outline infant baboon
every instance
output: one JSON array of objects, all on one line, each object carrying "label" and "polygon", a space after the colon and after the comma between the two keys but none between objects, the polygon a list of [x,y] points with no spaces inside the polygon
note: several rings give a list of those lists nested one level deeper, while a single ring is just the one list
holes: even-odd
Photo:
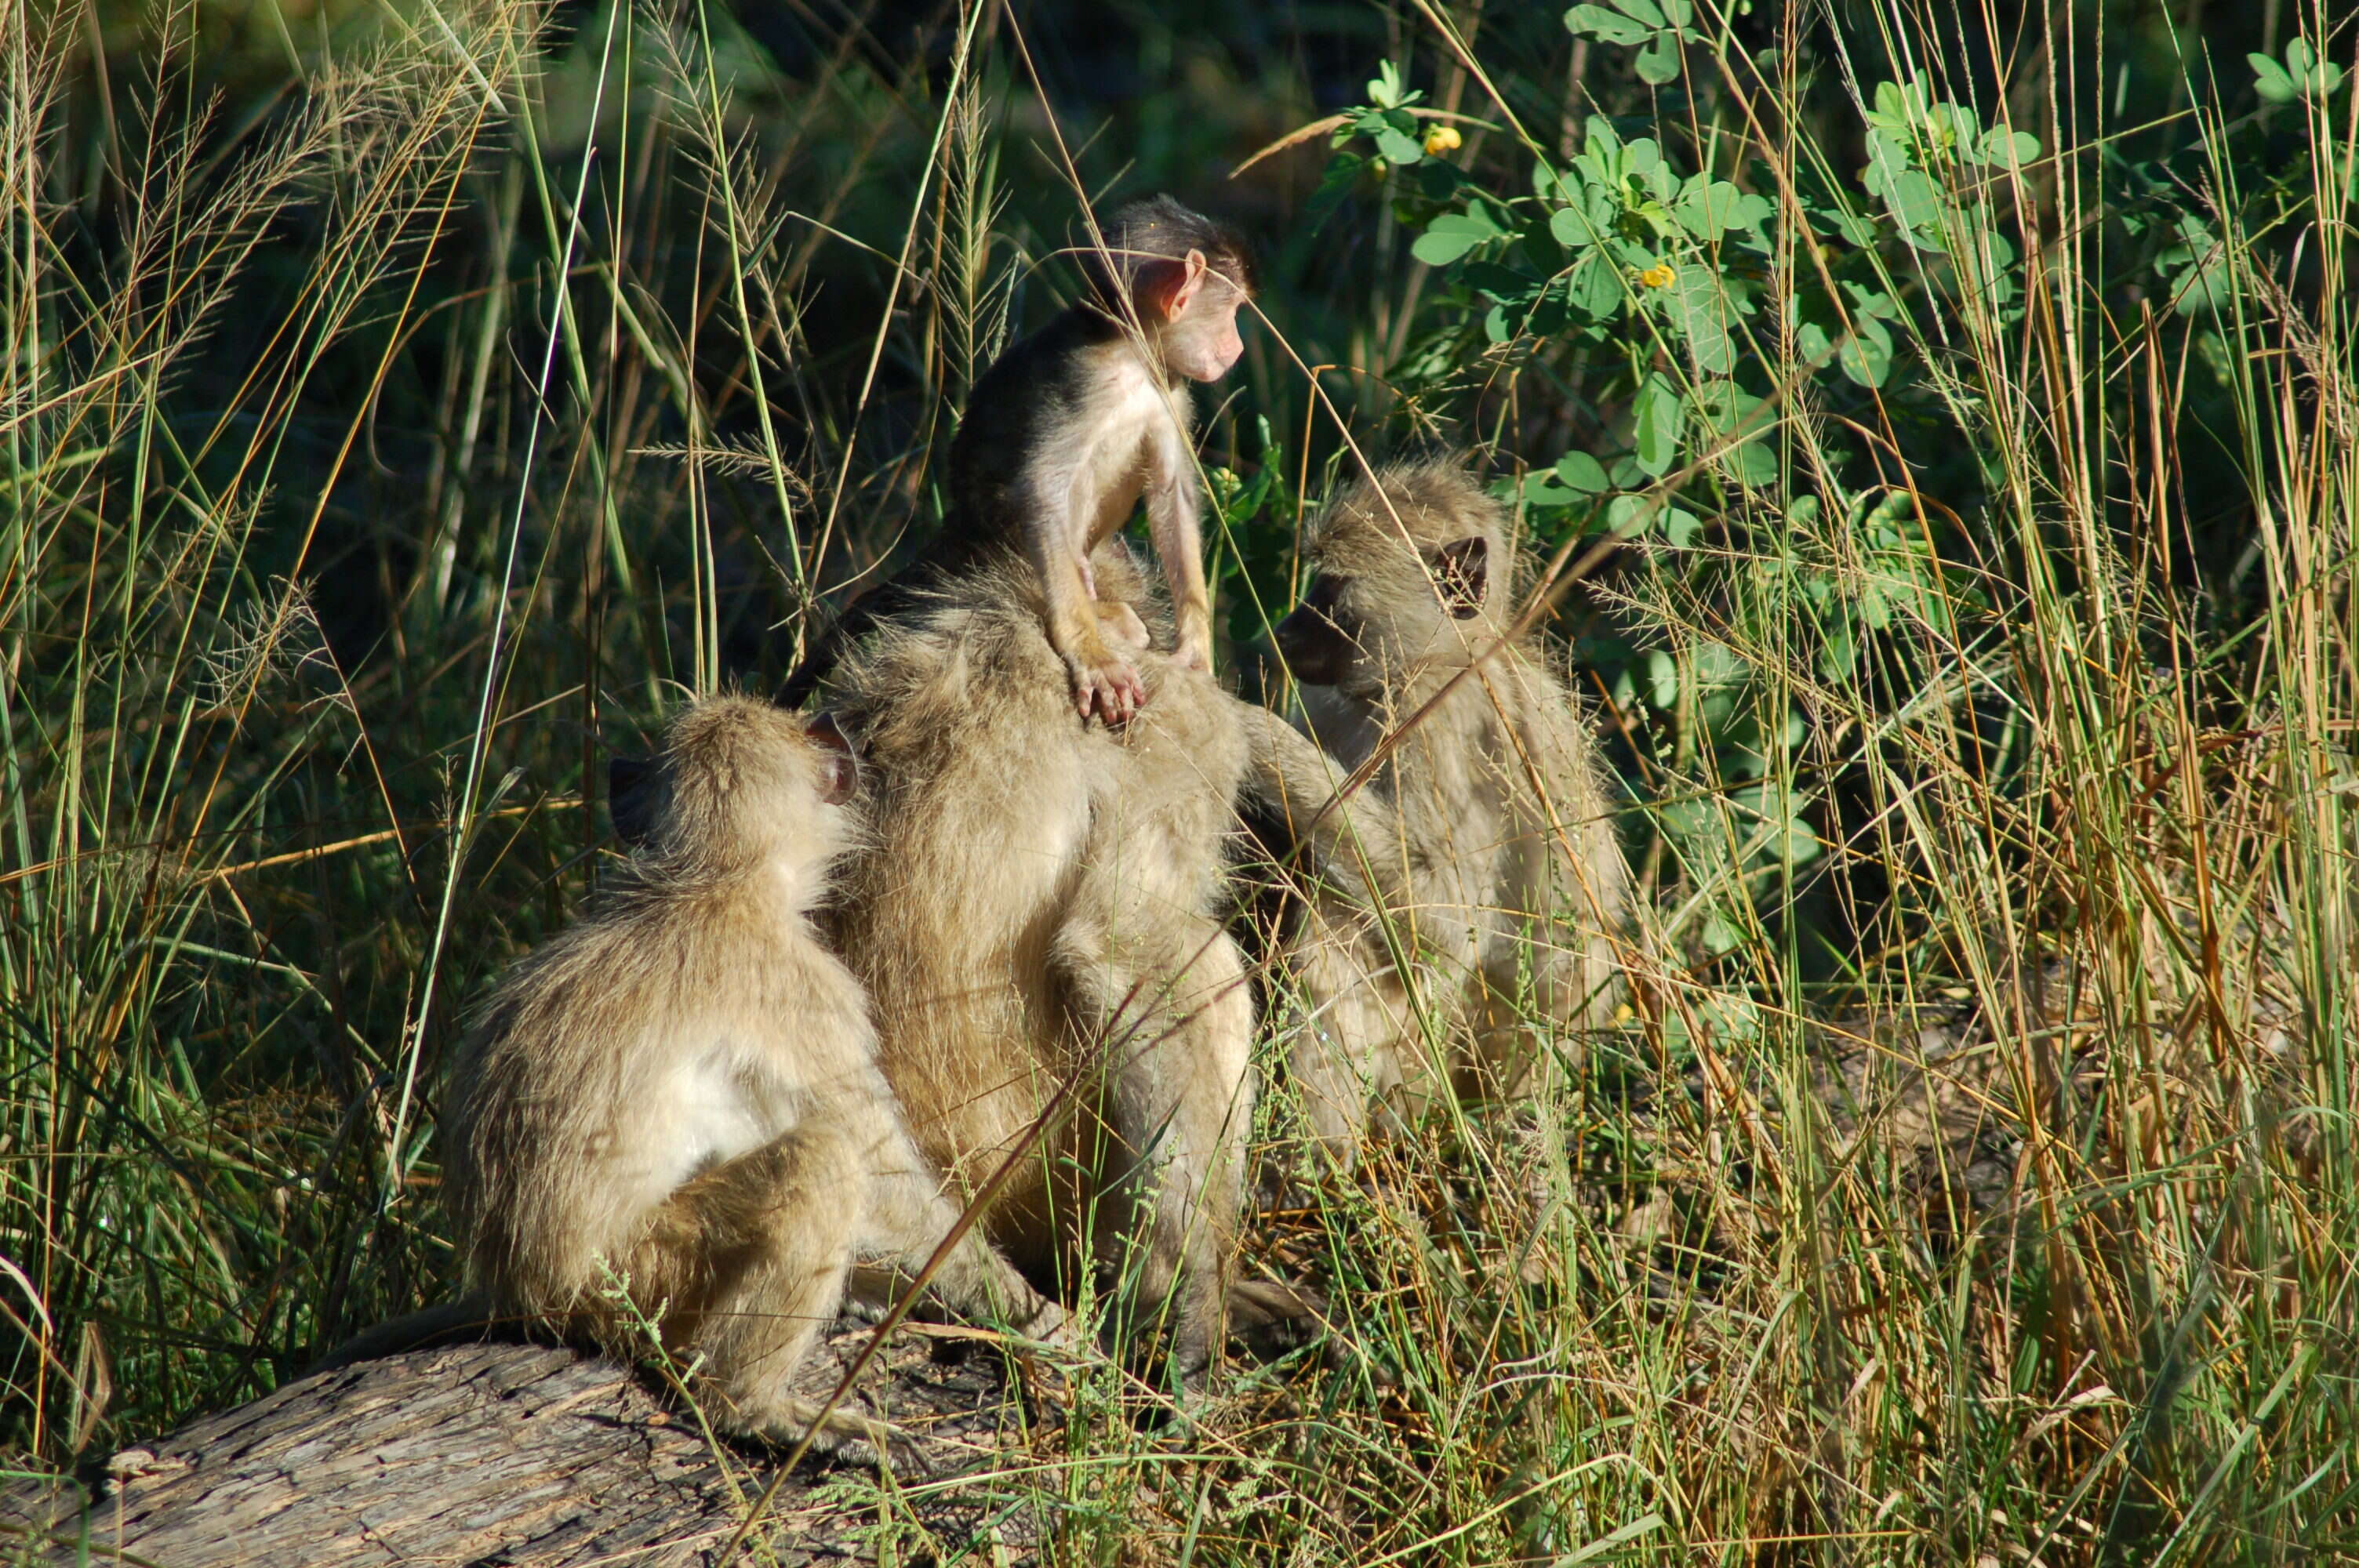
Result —
[{"label": "infant baboon", "polygon": [[[1597,1021],[1610,1003],[1625,875],[1590,731],[1533,635],[1511,641],[1469,669],[1512,625],[1512,568],[1498,506],[1453,462],[1396,464],[1347,486],[1304,531],[1303,555],[1318,574],[1306,599],[1276,631],[1277,649],[1302,686],[1302,706],[1312,738],[1353,768],[1459,676],[1465,677],[1397,741],[1370,784],[1389,813],[1371,859],[1397,865],[1409,894],[1393,909],[1395,945],[1385,944],[1362,912],[1331,896],[1313,898],[1292,958],[1311,1017],[1294,1041],[1290,1062],[1318,1133],[1348,1156],[1376,1102],[1409,1110],[1441,1087],[1441,1067],[1463,1092],[1510,1094],[1552,1054],[1550,1034]],[[1411,954],[1425,1011],[1454,1042],[1449,1063],[1430,1063],[1394,958]]]},{"label": "infant baboon", "polygon": [[1237,233],[1164,196],[1125,204],[1103,226],[1103,243],[1079,249],[1089,293],[1040,330],[1011,346],[975,384],[950,453],[951,512],[928,554],[900,576],[858,600],[788,680],[779,700],[799,705],[826,676],[851,640],[911,606],[923,592],[1001,550],[1015,550],[1035,574],[1040,617],[1080,712],[1120,725],[1146,698],[1130,651],[1144,647],[1142,624],[1118,598],[1099,591],[1092,554],[1126,523],[1144,496],[1150,536],[1177,608],[1176,662],[1200,671],[1211,669],[1210,608],[1202,565],[1193,420],[1187,383],[1219,381],[1243,351],[1235,316],[1256,287],[1252,253]]},{"label": "infant baboon", "polygon": [[[846,809],[858,773],[831,719],[810,723],[755,699],[722,697],[699,702],[673,721],[641,801],[644,844],[603,908],[522,960],[491,996],[454,1071],[448,1196],[466,1227],[469,1269],[493,1312],[555,1317],[627,1356],[639,1346],[634,1321],[657,1318],[667,1346],[703,1356],[699,1385],[724,1428],[783,1443],[799,1440],[817,1410],[787,1390],[800,1359],[840,1305],[848,1270],[865,1262],[912,1272],[926,1262],[960,1217],[911,1141],[877,1062],[875,1036],[860,982],[819,943],[810,922],[837,861],[860,836]],[[975,1232],[954,1247],[932,1281],[946,1302],[1039,1332],[1054,1332],[1062,1310],[1044,1301]],[[830,1431],[876,1439],[875,1424],[839,1411]],[[609,1276],[627,1281],[627,1303],[614,1299]]]},{"label": "infant baboon", "polygon": [[[948,584],[931,603],[884,627],[842,669],[834,698],[862,738],[875,833],[845,867],[837,946],[875,998],[882,1061],[921,1149],[970,1191],[1016,1155],[1016,1177],[986,1217],[994,1239],[1044,1285],[1068,1280],[1086,1230],[1098,1265],[1131,1279],[1132,1300],[1147,1311],[1170,1303],[1171,1353],[1184,1379],[1201,1376],[1220,1346],[1226,1313],[1242,1327],[1301,1309],[1289,1292],[1257,1284],[1226,1289],[1252,1108],[1251,1005],[1237,949],[1222,927],[1223,849],[1241,788],[1257,791],[1307,824],[1330,784],[1316,751],[1266,711],[1242,704],[1175,659],[1147,652],[1139,665],[1152,699],[1120,734],[1074,722],[1056,653],[1042,635],[1038,578],[1012,561]],[[1117,540],[1093,559],[1098,594],[1117,603],[1141,603],[1141,576]],[[1354,819],[1337,812],[1312,847],[1332,857]]]}]

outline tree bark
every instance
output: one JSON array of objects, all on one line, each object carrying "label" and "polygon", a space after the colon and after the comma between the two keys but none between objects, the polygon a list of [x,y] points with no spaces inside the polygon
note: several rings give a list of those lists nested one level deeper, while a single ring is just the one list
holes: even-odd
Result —
[{"label": "tree bark", "polygon": [[[775,1456],[752,1446],[709,1441],[693,1412],[656,1397],[639,1373],[580,1352],[538,1345],[477,1342],[414,1351],[312,1374],[262,1399],[118,1453],[86,1481],[19,1482],[0,1493],[0,1563],[157,1563],[168,1568],[334,1568],[425,1563],[543,1568],[712,1566],[775,1471]],[[781,1565],[875,1562],[881,1535],[896,1536],[902,1562],[917,1545],[952,1558],[973,1547],[986,1563],[1030,1556],[1038,1524],[980,1480],[910,1499],[874,1469],[806,1459],[780,1487],[759,1529]],[[921,1434],[923,1457],[937,1475],[998,1460],[1029,1443],[1023,1403],[1010,1397],[1005,1359],[986,1346],[960,1346],[958,1330],[901,1329],[862,1378],[851,1405]],[[797,1382],[823,1398],[872,1331],[845,1321]]]}]

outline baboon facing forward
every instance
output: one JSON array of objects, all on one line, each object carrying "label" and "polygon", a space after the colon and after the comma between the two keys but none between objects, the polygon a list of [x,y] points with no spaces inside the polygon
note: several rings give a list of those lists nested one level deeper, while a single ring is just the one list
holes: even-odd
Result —
[{"label": "baboon facing forward", "polygon": [[[1318,574],[1307,599],[1277,629],[1277,648],[1299,681],[1310,734],[1346,765],[1356,767],[1439,695],[1440,701],[1397,737],[1371,783],[1388,824],[1369,855],[1396,863],[1409,896],[1395,904],[1390,944],[1349,903],[1314,896],[1292,959],[1311,1017],[1292,1045],[1289,1062],[1317,1132],[1348,1154],[1378,1102],[1411,1109],[1454,1077],[1461,1091],[1511,1093],[1552,1050],[1549,1034],[1595,1021],[1610,1003],[1625,874],[1590,730],[1532,635],[1495,646],[1514,621],[1513,568],[1499,507],[1453,462],[1395,464],[1346,486],[1304,531],[1303,554]],[[1410,958],[1427,1017],[1451,1042],[1449,1060],[1431,1060],[1396,959]]]},{"label": "baboon facing forward", "polygon": [[1144,503],[1150,534],[1177,608],[1176,661],[1201,671],[1211,669],[1212,631],[1203,568],[1189,382],[1217,383],[1243,352],[1236,316],[1256,291],[1253,253],[1240,234],[1163,196],[1127,203],[1106,217],[1100,245],[1079,251],[1087,287],[1080,299],[1002,354],[975,384],[951,449],[951,512],[927,552],[908,569],[853,604],[782,688],[781,700],[794,705],[816,688],[843,651],[881,620],[894,619],[926,593],[1000,552],[1013,552],[1035,570],[1047,637],[1063,658],[1079,711],[1120,725],[1144,698],[1144,688],[1125,652],[1138,622],[1096,590],[1093,554]]},{"label": "baboon facing forward", "polygon": [[[862,736],[875,833],[846,866],[837,923],[840,949],[875,997],[883,1063],[921,1148],[971,1192],[1014,1157],[1013,1178],[986,1217],[991,1235],[1038,1281],[1053,1282],[1082,1258],[1072,1243],[1086,1228],[1098,1264],[1132,1277],[1131,1299],[1147,1310],[1169,1302],[1171,1354],[1184,1378],[1201,1375],[1218,1348],[1228,1306],[1258,1318],[1297,1304],[1280,1290],[1225,1287],[1254,1098],[1249,1068],[1252,1007],[1238,951],[1222,927],[1223,853],[1240,788],[1254,788],[1307,821],[1328,783],[1314,749],[1265,711],[1235,701],[1202,674],[1151,651],[1138,660],[1151,698],[1120,732],[1084,723],[1073,710],[1060,658],[1042,633],[1037,577],[1013,558],[985,564],[939,589],[930,603],[880,628],[842,670],[835,701]],[[1100,599],[1139,606],[1144,589],[1136,567],[1116,542],[1092,560]]]},{"label": "baboon facing forward", "polygon": [[[636,1322],[655,1319],[668,1346],[705,1357],[700,1383],[723,1427],[786,1443],[799,1440],[817,1411],[787,1389],[813,1336],[834,1314],[855,1261],[912,1272],[927,1261],[959,1217],[906,1131],[884,1076],[860,984],[815,938],[809,918],[845,847],[858,837],[846,811],[857,770],[829,719],[811,724],[763,702],[726,697],[698,703],[675,721],[644,794],[644,845],[603,908],[522,960],[492,996],[454,1070],[448,1195],[466,1227],[469,1267],[492,1312],[560,1318],[626,1355],[640,1347]],[[951,1304],[1050,1333],[1063,1316],[973,1233],[947,1256],[933,1284]],[[841,1413],[828,1423],[838,1435],[881,1436],[874,1424]]]}]

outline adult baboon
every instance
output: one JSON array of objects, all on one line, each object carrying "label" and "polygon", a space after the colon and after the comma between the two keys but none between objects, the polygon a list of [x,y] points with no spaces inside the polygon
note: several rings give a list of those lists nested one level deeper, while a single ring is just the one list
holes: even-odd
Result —
[{"label": "adult baboon", "polygon": [[[879,627],[840,668],[832,702],[861,738],[874,832],[846,866],[834,925],[840,950],[874,997],[883,1064],[920,1145],[962,1191],[975,1191],[1014,1156],[1013,1176],[985,1219],[990,1236],[1038,1281],[1052,1284],[1083,1256],[1073,1243],[1086,1232],[1097,1264],[1130,1276],[1132,1300],[1148,1308],[1169,1301],[1172,1355],[1184,1378],[1201,1375],[1219,1347],[1227,1305],[1257,1318],[1294,1304],[1280,1290],[1226,1287],[1254,1098],[1249,1065],[1252,1009],[1237,949],[1222,927],[1223,849],[1242,789],[1308,825],[1326,797],[1327,772],[1313,748],[1266,712],[1235,701],[1201,673],[1152,651],[1138,659],[1150,698],[1119,732],[1086,723],[1074,712],[1062,660],[1043,633],[1038,574],[1010,556],[937,587],[929,602]],[[1144,608],[1141,573],[1117,541],[1092,559],[1099,597]],[[1363,823],[1340,811],[1325,817],[1311,848],[1351,881],[1343,838]]]},{"label": "adult baboon", "polygon": [[[1411,1110],[1451,1079],[1461,1092],[1511,1093],[1551,1054],[1554,1034],[1596,1021],[1610,1002],[1625,874],[1590,730],[1533,636],[1511,639],[1513,569],[1499,508],[1455,462],[1395,464],[1347,485],[1305,529],[1303,553],[1317,575],[1308,597],[1277,629],[1277,649],[1299,681],[1309,733],[1352,768],[1387,747],[1369,788],[1387,809],[1372,860],[1395,864],[1408,888],[1383,932],[1347,901],[1316,894],[1289,955],[1310,1016],[1290,1047],[1290,1065],[1319,1135],[1348,1154],[1378,1103]],[[1437,1063],[1423,1043],[1439,1033],[1451,1054]],[[1418,1007],[1396,959],[1409,958]]]}]

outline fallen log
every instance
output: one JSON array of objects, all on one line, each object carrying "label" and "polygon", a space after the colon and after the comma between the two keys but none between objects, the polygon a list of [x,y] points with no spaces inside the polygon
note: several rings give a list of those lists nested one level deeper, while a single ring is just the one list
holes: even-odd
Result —
[{"label": "fallen log", "polygon": [[[424,1563],[529,1568],[704,1568],[716,1564],[775,1471],[775,1455],[709,1437],[692,1413],[655,1395],[640,1373],[579,1351],[543,1345],[476,1342],[414,1351],[313,1373],[253,1402],[122,1451],[80,1481],[19,1482],[0,1493],[0,1563],[154,1563],[165,1568],[358,1568]],[[911,1535],[929,1536],[945,1560],[973,1547],[986,1562],[1030,1555],[1038,1525],[992,1482],[1000,1458],[1029,1448],[1028,1420],[995,1349],[957,1344],[956,1330],[899,1329],[857,1385],[852,1404],[922,1435],[922,1453],[939,1470],[966,1468],[971,1479],[893,1494],[891,1520],[906,1561]],[[872,1470],[806,1459],[779,1487],[759,1525],[769,1560],[787,1566],[875,1561],[883,1483]],[[869,1326],[844,1320],[797,1381],[824,1396],[867,1340]]]}]

